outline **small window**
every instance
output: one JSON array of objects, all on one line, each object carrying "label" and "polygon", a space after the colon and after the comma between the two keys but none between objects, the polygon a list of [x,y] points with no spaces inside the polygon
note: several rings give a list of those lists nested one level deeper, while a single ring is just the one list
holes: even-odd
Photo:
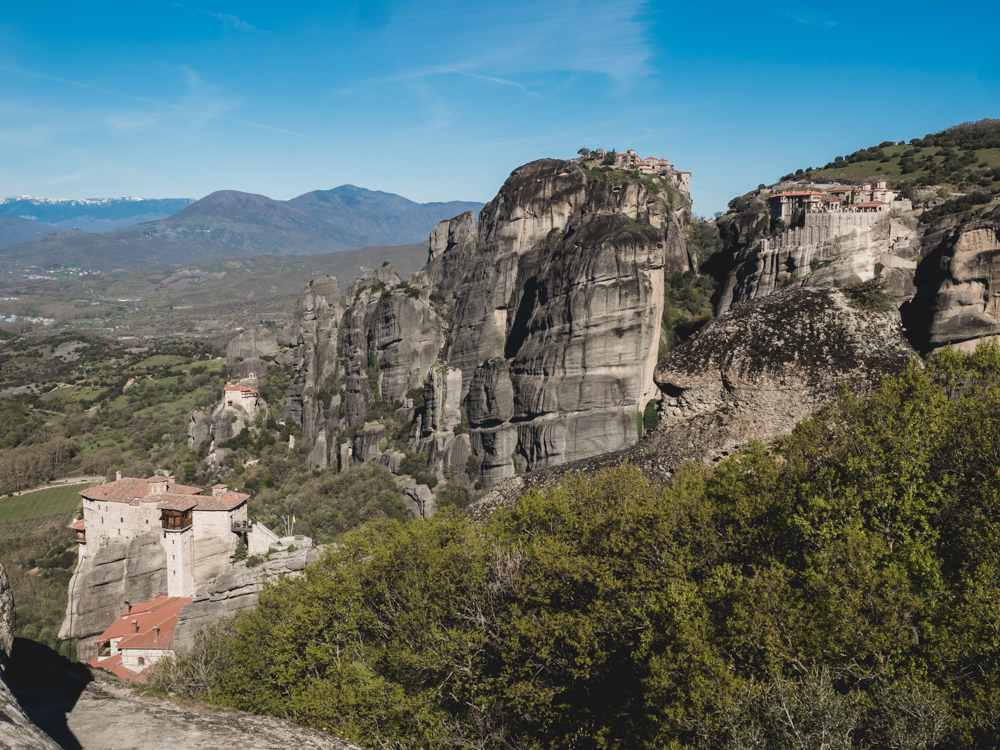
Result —
[{"label": "small window", "polygon": [[172,555],[172,559],[175,560],[176,560],[176,555]]},{"label": "small window", "polygon": [[139,666],[143,666],[145,663],[144,657],[138,657],[138,658],[137,662]]},{"label": "small window", "polygon": [[122,518],[120,518],[120,523],[123,523],[124,521],[124,519]]}]

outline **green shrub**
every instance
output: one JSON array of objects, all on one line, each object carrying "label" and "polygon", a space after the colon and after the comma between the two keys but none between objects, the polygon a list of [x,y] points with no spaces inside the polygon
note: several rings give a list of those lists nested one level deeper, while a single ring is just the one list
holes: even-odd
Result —
[{"label": "green shrub", "polygon": [[657,410],[657,406],[658,402],[654,399],[650,399],[647,403],[643,412],[643,424],[644,432],[648,432],[654,429],[657,425],[659,421],[659,414]]},{"label": "green shrub", "polygon": [[844,286],[840,291],[844,294],[850,306],[862,310],[883,312],[892,309],[891,301],[886,293],[886,282],[877,276],[873,279],[863,282],[858,282]]},{"label": "green shrub", "polygon": [[978,206],[990,203],[993,198],[992,194],[981,192],[975,192],[956,199],[952,199],[932,209],[924,211],[919,218],[919,223],[930,223],[942,217],[968,211]]}]

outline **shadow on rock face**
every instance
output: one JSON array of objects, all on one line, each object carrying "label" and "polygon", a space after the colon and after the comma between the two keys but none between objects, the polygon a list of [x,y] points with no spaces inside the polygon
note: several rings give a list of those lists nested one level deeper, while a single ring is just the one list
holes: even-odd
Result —
[{"label": "shadow on rock face", "polygon": [[93,679],[88,669],[81,664],[73,663],[48,647],[30,640],[15,638],[9,664],[4,676],[8,687],[26,715],[42,730],[65,750],[81,750],[82,746],[68,727],[67,715],[73,708],[86,687]]}]

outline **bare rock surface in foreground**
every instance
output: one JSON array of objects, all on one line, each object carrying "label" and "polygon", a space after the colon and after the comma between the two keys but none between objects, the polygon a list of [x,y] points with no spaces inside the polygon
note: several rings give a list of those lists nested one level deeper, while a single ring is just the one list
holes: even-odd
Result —
[{"label": "bare rock surface in foreground", "polygon": [[132,688],[83,665],[70,663],[44,646],[18,639],[12,668],[11,687],[27,714],[48,736],[38,733],[42,740],[33,744],[4,744],[3,726],[11,726],[0,720],[0,748],[54,750],[135,750],[282,750],[287,747],[308,750],[356,750],[353,745],[321,732],[297,726],[281,719],[217,710],[204,706],[139,695]]}]

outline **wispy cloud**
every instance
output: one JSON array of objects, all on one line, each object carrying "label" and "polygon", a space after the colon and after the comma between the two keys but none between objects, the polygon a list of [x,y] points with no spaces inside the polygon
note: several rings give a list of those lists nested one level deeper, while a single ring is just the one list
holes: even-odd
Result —
[{"label": "wispy cloud", "polygon": [[207,15],[220,21],[226,29],[244,32],[256,32],[257,30],[254,26],[244,21],[237,16],[223,13],[199,9],[201,13]]},{"label": "wispy cloud", "polygon": [[831,19],[825,16],[818,16],[814,14],[804,13],[800,11],[792,12],[782,11],[778,11],[778,15],[790,19],[801,25],[819,27],[832,28],[839,25],[839,21]]},{"label": "wispy cloud", "polygon": [[490,83],[518,88],[522,91],[528,91],[525,86],[516,82],[497,77],[481,75],[462,70],[454,69],[441,69],[439,73],[450,73],[464,76]]},{"label": "wispy cloud", "polygon": [[[38,72],[0,65],[0,70],[52,81],[67,85],[99,92],[195,115],[208,119],[219,119],[296,137],[314,140],[321,140],[312,136],[286,130],[255,122],[225,115],[220,112],[221,106],[217,106],[213,108],[197,108],[150,98],[105,88],[82,82],[53,76]],[[193,71],[182,65],[182,71],[189,83],[200,83],[200,77]]]},{"label": "wispy cloud", "polygon": [[[644,18],[648,15],[648,0],[621,0],[611,3],[601,0],[512,0],[506,3],[479,4],[456,0],[426,0],[396,9],[389,24],[377,31],[379,44],[388,49],[401,51],[403,57],[423,57],[427,64],[418,70],[403,72],[397,80],[449,73],[480,77],[483,81],[513,85],[527,91],[531,86],[515,79],[547,73],[590,73],[606,76],[620,84],[634,82],[653,73],[650,61],[652,44]],[[395,80],[381,77],[380,82]]]}]

